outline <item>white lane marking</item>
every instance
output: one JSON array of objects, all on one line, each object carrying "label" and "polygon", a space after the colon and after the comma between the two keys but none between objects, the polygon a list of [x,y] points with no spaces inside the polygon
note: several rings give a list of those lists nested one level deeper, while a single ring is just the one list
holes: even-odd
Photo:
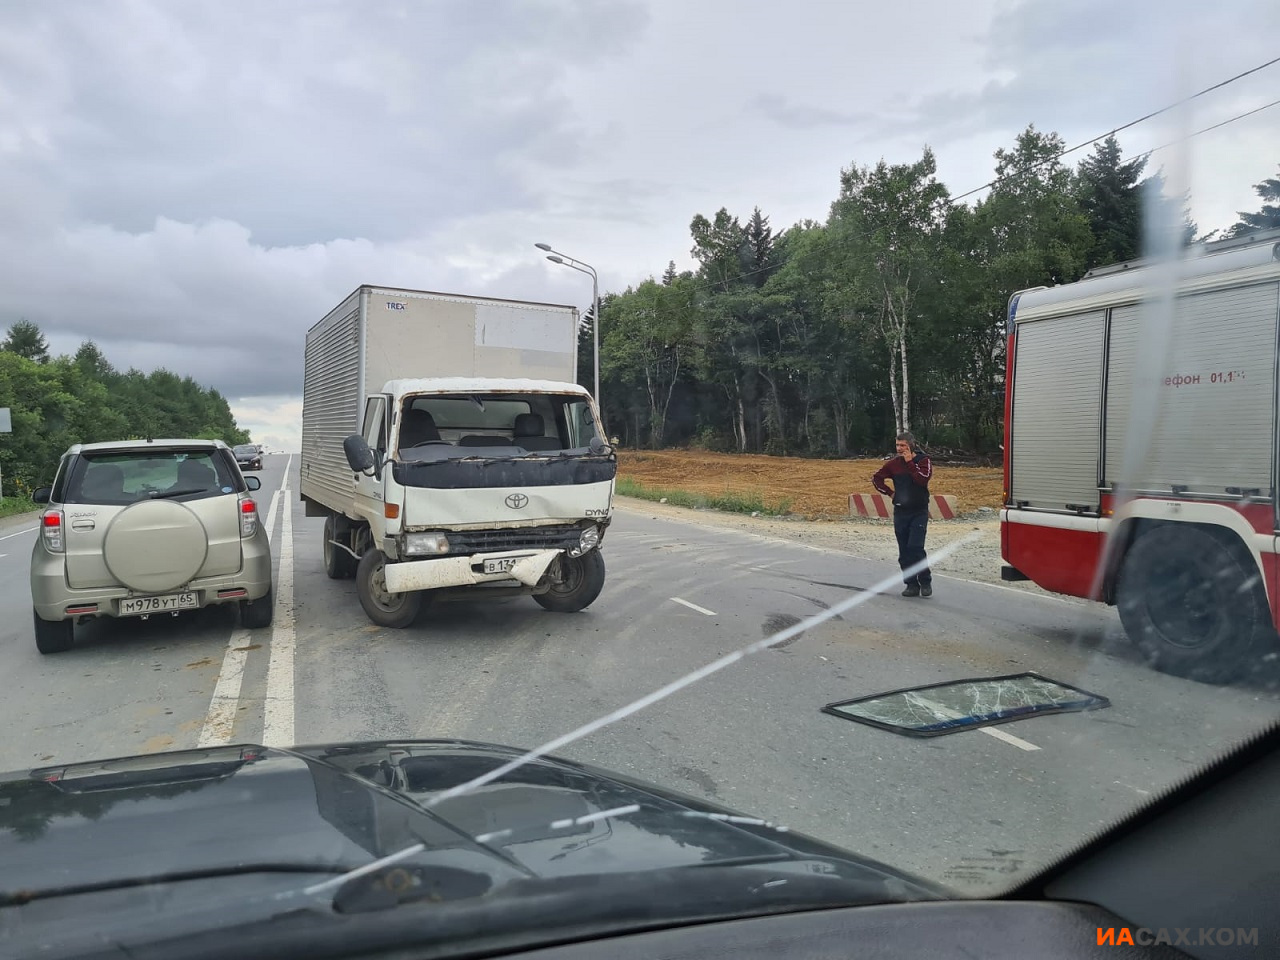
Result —
[{"label": "white lane marking", "polygon": [[[1026,751],[1037,751],[1042,749],[1027,741],[992,727],[979,727],[979,731],[994,738],[1018,747]],[[962,713],[952,710],[937,702],[917,695],[913,700],[942,717],[948,719],[955,719],[963,717]]]},{"label": "white lane marking", "polygon": [[1150,795],[1151,792],[1120,781],[1114,781],[1114,784],[1126,787],[1145,797]]},{"label": "white lane marking", "polygon": [[981,732],[1002,741],[1018,747],[1025,751],[1037,751],[1041,749],[1036,745],[1017,737],[997,728],[986,727],[980,728]]},{"label": "white lane marking", "polygon": [[233,740],[234,724],[238,707],[248,646],[252,635],[248,630],[238,628],[232,632],[197,745],[202,748],[226,745]]},{"label": "white lane marking", "polygon": [[[227,745],[232,742],[244,671],[253,632],[241,627],[233,631],[228,643],[224,659],[197,745],[201,748]],[[277,510],[283,490],[278,488],[273,494],[265,523],[268,540],[272,540]]]},{"label": "white lane marking", "polygon": [[717,616],[715,612],[678,597],[670,597],[672,601],[682,605],[702,614],[710,616]]},{"label": "white lane marking", "polygon": [[36,525],[4,536],[0,536],[0,541],[5,540],[38,530],[39,529]]},{"label": "white lane marking", "polygon": [[281,495],[284,506],[282,511],[278,574],[264,709],[263,745],[289,747],[295,745],[294,680],[294,656],[296,641],[294,614],[292,509],[287,502],[292,454],[286,465]]}]

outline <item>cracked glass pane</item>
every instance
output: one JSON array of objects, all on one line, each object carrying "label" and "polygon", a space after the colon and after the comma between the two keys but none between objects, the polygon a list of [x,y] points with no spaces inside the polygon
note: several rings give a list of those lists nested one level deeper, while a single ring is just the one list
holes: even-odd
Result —
[{"label": "cracked glass pane", "polygon": [[971,679],[911,688],[826,705],[823,712],[911,736],[935,736],[1045,714],[1099,709],[1111,705],[1107,698],[1029,672],[1015,675],[981,679]]}]

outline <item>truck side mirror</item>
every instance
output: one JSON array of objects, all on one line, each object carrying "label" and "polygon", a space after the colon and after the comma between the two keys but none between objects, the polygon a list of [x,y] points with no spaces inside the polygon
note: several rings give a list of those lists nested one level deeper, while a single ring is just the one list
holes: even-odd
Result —
[{"label": "truck side mirror", "polygon": [[588,444],[591,454],[599,456],[606,455],[611,452],[610,447],[597,435],[593,435]]},{"label": "truck side mirror", "polygon": [[373,452],[363,437],[359,435],[350,435],[343,442],[344,453],[352,471],[356,473],[366,473],[373,469],[376,461]]}]

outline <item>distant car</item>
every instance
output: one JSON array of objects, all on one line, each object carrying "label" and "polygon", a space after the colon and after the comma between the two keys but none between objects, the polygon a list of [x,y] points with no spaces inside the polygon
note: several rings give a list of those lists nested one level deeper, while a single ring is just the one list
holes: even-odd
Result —
[{"label": "distant car", "polygon": [[41,533],[33,547],[30,577],[36,644],[42,654],[66,651],[73,643],[75,622],[93,618],[169,615],[217,604],[238,603],[242,626],[259,629],[271,625],[273,601],[271,545],[251,494],[262,487],[259,478],[243,476],[230,449],[220,441],[174,439],[74,445],[62,456],[53,486],[36,490],[32,498],[45,507],[40,522]]},{"label": "distant car", "polygon": [[234,446],[235,459],[242,470],[262,470],[262,449],[259,445],[248,444]]}]

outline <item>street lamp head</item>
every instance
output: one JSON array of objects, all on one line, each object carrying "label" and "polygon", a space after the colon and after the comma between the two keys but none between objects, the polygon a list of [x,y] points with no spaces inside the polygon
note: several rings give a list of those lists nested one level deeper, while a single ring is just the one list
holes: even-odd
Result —
[{"label": "street lamp head", "polygon": [[552,249],[549,244],[543,243],[536,243],[535,247],[544,251],[549,251]]},{"label": "street lamp head", "polygon": [[562,257],[555,255],[550,255],[546,258],[550,261],[555,263],[562,264],[565,262]]}]

